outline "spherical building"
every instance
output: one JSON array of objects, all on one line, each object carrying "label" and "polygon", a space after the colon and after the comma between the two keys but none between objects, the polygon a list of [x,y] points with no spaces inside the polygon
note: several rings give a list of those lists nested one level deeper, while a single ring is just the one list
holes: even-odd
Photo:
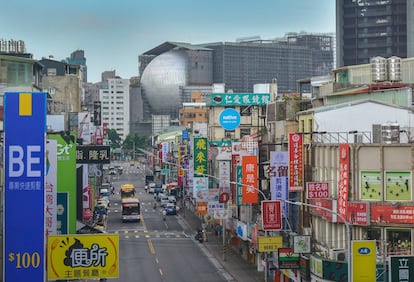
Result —
[{"label": "spherical building", "polygon": [[150,118],[151,115],[170,115],[172,119],[178,118],[179,109],[181,104],[188,101],[183,101],[182,96],[182,88],[192,85],[212,85],[212,51],[209,49],[189,44],[183,43],[165,42],[140,56],[140,65],[142,97],[144,102],[144,117]]},{"label": "spherical building", "polygon": [[170,114],[177,111],[180,102],[179,95],[179,86],[186,86],[188,82],[187,76],[188,68],[188,60],[184,50],[172,50],[155,57],[146,67],[141,78],[141,86],[144,94],[152,110],[152,114]]}]

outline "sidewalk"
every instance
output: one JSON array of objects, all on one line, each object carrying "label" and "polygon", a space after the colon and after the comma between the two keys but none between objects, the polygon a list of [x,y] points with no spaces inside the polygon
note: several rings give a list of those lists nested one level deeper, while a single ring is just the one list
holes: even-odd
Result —
[{"label": "sidewalk", "polygon": [[[215,235],[212,231],[207,231],[207,236],[208,240],[203,243],[200,243],[200,247],[215,265],[222,273],[225,278],[229,281],[245,282],[264,281],[264,273],[256,271],[256,266],[243,259],[232,247],[228,246],[224,257],[226,261],[223,261],[222,240]],[[186,233],[193,236],[196,232],[197,229],[201,228],[202,221],[193,211],[186,209],[180,211],[179,218]]]}]

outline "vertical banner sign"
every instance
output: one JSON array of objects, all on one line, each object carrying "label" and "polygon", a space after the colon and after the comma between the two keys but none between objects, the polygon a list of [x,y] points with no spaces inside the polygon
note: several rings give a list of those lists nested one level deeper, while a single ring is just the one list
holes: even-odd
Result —
[{"label": "vertical banner sign", "polygon": [[275,201],[271,200],[269,201],[265,200],[261,202],[262,208],[261,206],[262,214],[262,227],[264,231],[277,231],[282,229],[282,220],[281,201]]},{"label": "vertical banner sign", "polygon": [[194,177],[198,177],[207,174],[207,167],[208,153],[207,138],[194,138],[194,155],[193,153],[194,159],[193,158],[194,166]]},{"label": "vertical banner sign", "polygon": [[169,142],[162,142],[162,148],[161,146],[162,152],[162,162],[167,162],[169,150],[170,150],[169,146]]},{"label": "vertical banner sign", "polygon": [[257,160],[257,156],[242,156],[242,183],[244,184],[242,188],[242,203],[247,204],[252,204],[258,202],[258,174],[257,167],[258,169]]},{"label": "vertical banner sign", "polygon": [[56,140],[48,139],[46,146],[46,170],[45,174],[46,179],[45,198],[45,221],[46,235],[57,235],[57,144]]},{"label": "vertical banner sign", "polygon": [[[340,175],[339,175],[338,198],[338,212],[342,217],[346,218],[347,216],[348,193],[349,187],[349,162],[350,164],[349,157],[349,144],[343,143],[339,147],[339,171]],[[343,221],[339,218],[337,219],[341,222]]]},{"label": "vertical banner sign", "polygon": [[76,205],[77,201],[76,180],[76,133],[72,132],[69,133],[63,132],[59,133],[49,134],[48,137],[57,141],[57,175],[58,209],[57,230],[57,234],[66,234],[65,230],[70,234],[76,234]]},{"label": "vertical banner sign", "polygon": [[223,193],[230,193],[230,162],[228,161],[219,161],[219,181],[220,194]]},{"label": "vertical banner sign", "polygon": [[352,241],[352,276],[350,281],[376,281],[376,240],[366,240],[364,241]]},{"label": "vertical banner sign", "polygon": [[414,256],[390,256],[390,263],[389,280],[387,281],[394,282],[408,282],[413,280],[414,276]]},{"label": "vertical banner sign", "polygon": [[178,176],[180,177],[184,177],[184,173],[186,168],[187,168],[187,164],[188,160],[186,159],[187,153],[187,146],[185,145],[179,145],[178,148]]},{"label": "vertical banner sign", "polygon": [[28,93],[6,92],[4,96],[4,170],[5,174],[4,185],[4,251],[3,255],[4,265],[3,281],[45,281],[45,173],[46,110],[46,93]]},{"label": "vertical banner sign", "polygon": [[96,126],[100,126],[101,124],[101,102],[99,101],[94,101],[93,108],[94,106],[94,116],[93,121],[94,119],[94,125]]},{"label": "vertical banner sign", "polygon": [[294,192],[303,191],[304,187],[303,186],[303,135],[295,133],[290,133],[289,136],[289,177],[289,191]]},{"label": "vertical banner sign", "polygon": [[242,167],[243,166],[239,165],[237,166],[236,167],[236,183],[237,181],[236,188],[237,201],[236,203],[238,206],[243,204],[242,197],[242,185],[240,184],[242,180]]},{"label": "vertical banner sign", "polygon": [[[288,152],[276,151],[270,151],[270,165],[268,169],[269,174],[270,178],[271,196],[272,200],[288,200],[288,169],[289,165],[288,156]],[[288,218],[289,204],[284,202],[282,209],[282,211],[285,217]]]}]

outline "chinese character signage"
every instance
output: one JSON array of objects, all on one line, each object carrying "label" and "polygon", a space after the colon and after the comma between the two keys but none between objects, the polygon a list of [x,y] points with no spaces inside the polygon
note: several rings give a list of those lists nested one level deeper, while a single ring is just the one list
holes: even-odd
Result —
[{"label": "chinese character signage", "polygon": [[257,160],[257,156],[242,156],[242,183],[245,185],[242,185],[242,203],[247,204],[258,203],[258,174],[257,167],[258,169]]},{"label": "chinese character signage", "polygon": [[329,183],[327,182],[307,182],[306,184],[307,190],[307,194],[306,194],[308,199],[318,199],[329,198]]},{"label": "chinese character signage", "polygon": [[79,144],[76,148],[76,163],[81,164],[109,164],[110,162],[110,147],[108,146],[79,146]]},{"label": "chinese character signage", "polygon": [[261,105],[267,105],[270,101],[270,93],[213,93],[211,96],[211,106],[240,106]]},{"label": "chinese character signage", "polygon": [[[188,167],[187,148],[187,146],[185,145],[179,145],[178,148],[178,175],[179,177],[183,177],[185,174],[185,169],[189,168]],[[181,184],[180,182],[179,184]]]},{"label": "chinese character signage", "polygon": [[289,135],[289,191],[294,192],[303,191],[303,137],[301,134],[291,133]]},{"label": "chinese character signage", "polygon": [[277,231],[282,229],[282,220],[281,201],[280,201],[265,200],[261,202],[262,220],[262,229],[265,231]]},{"label": "chinese character signage", "polygon": [[347,210],[349,187],[349,163],[350,165],[349,156],[349,144],[343,143],[339,145],[339,173],[338,198],[338,214],[345,218],[347,217]]},{"label": "chinese character signage", "polygon": [[207,171],[208,165],[208,149],[207,138],[194,138],[194,152],[193,156],[194,170],[194,177],[201,176],[202,176],[208,173],[208,169]]},{"label": "chinese character signage", "polygon": [[95,279],[106,278],[119,278],[119,239],[118,235],[101,234],[103,235],[93,234],[95,235],[65,235],[49,236],[47,245],[48,259],[47,271],[49,280]]},{"label": "chinese character signage", "polygon": [[279,250],[278,249],[283,247],[283,237],[281,236],[276,236],[272,237],[258,237],[258,251],[261,252],[276,252]]},{"label": "chinese character signage", "polygon": [[46,176],[45,199],[45,206],[46,204],[45,213],[45,221],[46,235],[56,235],[57,231],[57,144],[56,140],[48,139],[46,145]]},{"label": "chinese character signage", "polygon": [[[288,200],[288,169],[289,165],[288,156],[288,152],[276,151],[270,151],[270,165],[268,168],[268,173],[270,178],[271,200]],[[282,212],[287,219],[288,216],[289,204],[285,202],[282,206]]]},{"label": "chinese character signage", "polygon": [[46,93],[29,93],[7,92],[4,95],[4,202],[4,236],[3,265],[4,269],[2,281],[45,281],[45,249],[45,183],[46,103]]},{"label": "chinese character signage", "polygon": [[356,225],[366,226],[370,224],[369,215],[369,203],[363,202],[348,202],[347,208],[348,208],[347,216],[347,220],[349,224]]},{"label": "chinese character signage", "polygon": [[394,207],[390,205],[375,205],[371,204],[371,222],[380,223],[387,223],[408,224],[412,224],[414,221],[414,206],[402,206]]},{"label": "chinese character signage", "polygon": [[387,281],[394,282],[408,282],[413,281],[414,277],[414,256],[390,256],[390,263],[389,280]]}]

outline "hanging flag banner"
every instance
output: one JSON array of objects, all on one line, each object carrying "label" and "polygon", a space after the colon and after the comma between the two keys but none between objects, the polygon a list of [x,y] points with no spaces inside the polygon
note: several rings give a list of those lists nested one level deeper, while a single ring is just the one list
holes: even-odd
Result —
[{"label": "hanging flag banner", "polygon": [[242,183],[244,184],[242,187],[242,203],[247,204],[258,203],[258,173],[257,156],[242,156]]},{"label": "hanging flag banner", "polygon": [[290,133],[289,136],[289,192],[296,192],[304,190],[303,183],[303,138],[302,134]]},{"label": "hanging flag banner", "polygon": [[[339,151],[340,156],[339,163],[339,175],[338,196],[338,212],[342,217],[347,218],[347,210],[349,187],[349,144],[345,143],[339,145]],[[338,216],[338,221],[342,222],[342,221]]]}]

